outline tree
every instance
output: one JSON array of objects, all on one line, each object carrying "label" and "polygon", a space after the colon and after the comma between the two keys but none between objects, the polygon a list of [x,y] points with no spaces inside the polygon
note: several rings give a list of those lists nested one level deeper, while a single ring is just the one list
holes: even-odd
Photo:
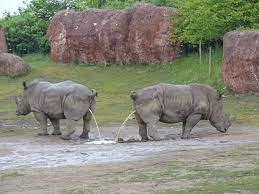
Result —
[{"label": "tree", "polygon": [[188,0],[180,1],[176,1],[178,11],[178,15],[174,20],[175,30],[174,32],[180,41],[184,43],[198,44],[201,40],[203,43],[213,41],[222,40],[223,36],[226,32],[238,29],[244,29],[258,28],[259,26],[258,9],[259,11],[259,1],[255,0],[220,0],[222,1],[214,0],[194,0],[190,1]]},{"label": "tree", "polygon": [[56,12],[60,10],[74,7],[73,1],[57,0],[33,0],[28,4],[26,4],[26,9],[19,9],[19,13],[13,16],[9,13],[6,13],[5,18],[1,21],[1,25],[4,27],[8,44],[9,51],[21,55],[34,52],[49,52],[50,47],[46,34],[48,26],[53,16]]}]

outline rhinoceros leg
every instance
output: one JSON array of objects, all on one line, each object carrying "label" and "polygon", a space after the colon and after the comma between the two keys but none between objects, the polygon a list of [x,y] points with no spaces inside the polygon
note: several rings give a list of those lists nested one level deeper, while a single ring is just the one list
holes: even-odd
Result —
[{"label": "rhinoceros leg", "polygon": [[146,123],[142,120],[138,114],[138,113],[135,112],[135,117],[137,121],[139,128],[139,134],[141,137],[141,141],[148,141],[147,128],[147,127]]},{"label": "rhinoceros leg", "polygon": [[61,139],[65,140],[69,140],[71,139],[71,135],[75,132],[75,121],[70,119],[66,119],[67,127],[67,132],[61,136]]},{"label": "rhinoceros leg", "polygon": [[61,135],[62,134],[60,130],[60,128],[59,119],[50,119],[51,122],[53,126],[54,130],[52,133],[52,135]]},{"label": "rhinoceros leg", "polygon": [[47,117],[44,113],[40,112],[34,112],[35,119],[40,123],[40,127],[42,131],[43,132],[38,133],[38,135],[42,136],[49,135],[47,131]]},{"label": "rhinoceros leg", "polygon": [[202,116],[201,114],[191,114],[186,120],[183,124],[183,132],[181,138],[183,139],[187,139],[191,138],[191,135],[190,134],[192,129],[200,120]]},{"label": "rhinoceros leg", "polygon": [[91,115],[89,111],[88,113],[83,116],[83,131],[81,135],[79,136],[82,138],[89,139],[89,134],[88,134],[90,130],[90,125]]},{"label": "rhinoceros leg", "polygon": [[148,135],[150,138],[156,141],[160,140],[160,139],[157,129],[156,130],[155,126],[158,120],[155,120],[147,123]]}]

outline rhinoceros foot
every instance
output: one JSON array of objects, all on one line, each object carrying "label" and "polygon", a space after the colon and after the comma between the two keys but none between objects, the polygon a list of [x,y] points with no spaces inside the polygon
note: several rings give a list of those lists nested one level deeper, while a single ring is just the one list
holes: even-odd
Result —
[{"label": "rhinoceros foot", "polygon": [[71,140],[72,138],[71,137],[66,135],[64,135],[60,136],[61,139],[66,140]]},{"label": "rhinoceros foot", "polygon": [[63,134],[59,131],[53,131],[51,135],[55,135],[56,136],[61,135]]},{"label": "rhinoceros foot", "polygon": [[149,140],[149,138],[147,137],[141,137],[141,141],[144,142],[150,141]]},{"label": "rhinoceros foot", "polygon": [[80,138],[86,139],[90,139],[89,138],[88,134],[82,134],[81,133]]},{"label": "rhinoceros foot", "polygon": [[182,134],[181,139],[191,139],[191,135],[183,135]]},{"label": "rhinoceros foot", "polygon": [[46,136],[50,135],[46,132],[47,133],[39,133],[36,135],[41,136]]}]

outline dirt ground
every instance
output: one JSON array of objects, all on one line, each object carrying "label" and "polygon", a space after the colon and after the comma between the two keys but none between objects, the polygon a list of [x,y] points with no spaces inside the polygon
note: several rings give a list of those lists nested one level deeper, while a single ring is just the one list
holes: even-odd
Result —
[{"label": "dirt ground", "polygon": [[[250,154],[244,154],[250,146],[259,147],[259,126],[245,126],[234,124],[226,134],[220,133],[204,122],[195,127],[192,132],[192,139],[186,140],[181,140],[180,137],[181,130],[179,125],[173,126],[159,126],[159,132],[162,138],[162,141],[137,142],[131,143],[95,145],[88,141],[79,139],[80,130],[79,128],[71,141],[65,141],[53,136],[42,137],[36,136],[38,125],[31,123],[25,123],[22,127],[26,129],[26,127],[35,128],[34,132],[25,135],[1,137],[0,146],[0,193],[120,193],[152,193],[163,190],[170,189],[178,190],[195,187],[202,184],[206,181],[216,181],[215,179],[187,178],[194,168],[205,166],[210,169],[247,170],[251,168],[258,167],[257,159],[258,155]],[[121,136],[125,139],[132,138],[137,139],[137,126],[133,124],[129,124],[122,132]],[[115,136],[118,126],[111,127],[102,127],[102,136],[109,140],[113,140]],[[1,127],[12,129],[22,125],[6,121],[1,123]],[[91,141],[98,139],[98,134],[94,128],[90,133]]]}]

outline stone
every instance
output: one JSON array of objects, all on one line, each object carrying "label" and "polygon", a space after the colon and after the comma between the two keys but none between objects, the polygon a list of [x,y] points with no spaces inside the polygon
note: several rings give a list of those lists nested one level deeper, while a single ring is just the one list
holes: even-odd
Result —
[{"label": "stone", "polygon": [[221,67],[224,79],[224,82],[226,86],[231,92],[235,94],[239,94],[259,92],[259,29],[255,29],[257,30],[252,30],[232,31],[225,34],[223,40],[223,58]]},{"label": "stone", "polygon": [[15,55],[8,53],[0,53],[0,72],[3,72],[9,75],[17,75],[22,73],[26,73],[29,69],[27,64],[25,63],[23,59]]},{"label": "stone", "polygon": [[4,30],[0,25],[0,53],[3,52],[7,52],[7,48],[5,36],[4,31]]},{"label": "stone", "polygon": [[179,56],[180,50],[180,45],[176,44],[172,46],[169,42],[169,37],[170,33],[173,28],[171,22],[173,13],[176,13],[176,8],[160,7],[148,4],[140,4],[130,9],[122,10],[98,9],[92,9],[82,12],[77,12],[69,10],[60,11],[53,17],[47,33],[51,46],[51,57],[54,62],[69,63],[85,62],[86,63],[105,63],[127,64],[131,63],[140,64],[158,64],[167,63],[172,61]]}]

